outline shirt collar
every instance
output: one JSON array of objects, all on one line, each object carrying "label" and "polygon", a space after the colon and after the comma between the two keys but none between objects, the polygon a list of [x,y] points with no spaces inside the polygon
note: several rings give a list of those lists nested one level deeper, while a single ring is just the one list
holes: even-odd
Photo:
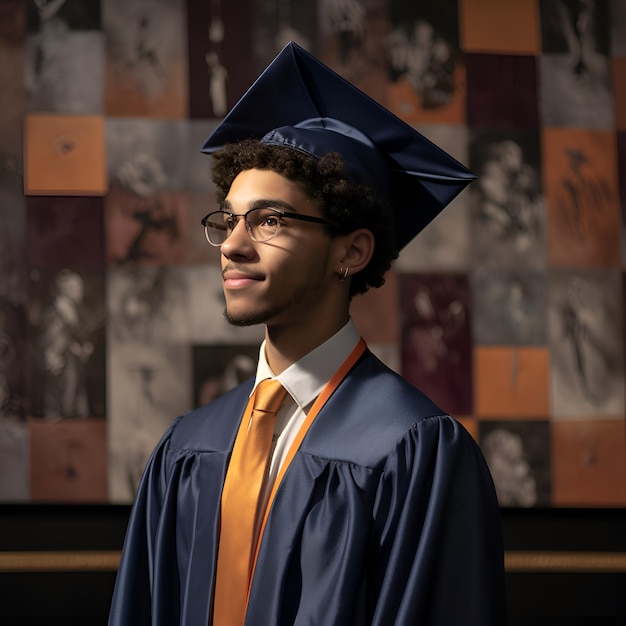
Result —
[{"label": "shirt collar", "polygon": [[328,381],[339,368],[358,343],[360,336],[351,318],[337,333],[289,367],[276,377],[271,370],[265,356],[265,340],[261,345],[254,388],[261,381],[267,378],[277,378],[293,399],[303,410],[314,401]]}]

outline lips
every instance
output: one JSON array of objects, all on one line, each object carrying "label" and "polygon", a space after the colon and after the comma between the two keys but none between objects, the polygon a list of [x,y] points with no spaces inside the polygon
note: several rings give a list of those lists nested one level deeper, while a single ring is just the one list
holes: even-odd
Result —
[{"label": "lips", "polygon": [[264,280],[264,276],[260,273],[237,269],[233,269],[225,268],[222,273],[224,286],[227,289],[237,289],[244,288]]}]

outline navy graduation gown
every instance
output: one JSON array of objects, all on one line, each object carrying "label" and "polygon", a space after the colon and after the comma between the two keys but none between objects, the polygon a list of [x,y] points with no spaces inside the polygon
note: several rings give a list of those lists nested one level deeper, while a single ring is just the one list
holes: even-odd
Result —
[{"label": "navy graduation gown", "polygon": [[[481,453],[471,436],[452,418],[443,414],[433,403],[367,351],[318,414],[287,471],[273,501],[260,548],[248,606],[246,626],[311,625],[328,626],[395,625],[448,626],[458,624],[489,626],[505,624],[504,577],[499,511],[491,478]],[[252,384],[251,380],[216,400],[175,420],[149,459],[131,514],[110,613],[110,626],[210,626],[219,530],[220,497],[231,450]]]}]

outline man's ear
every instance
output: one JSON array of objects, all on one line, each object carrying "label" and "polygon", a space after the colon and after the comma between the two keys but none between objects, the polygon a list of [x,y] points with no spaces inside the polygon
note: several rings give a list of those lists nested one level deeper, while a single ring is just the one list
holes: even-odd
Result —
[{"label": "man's ear", "polygon": [[364,228],[356,230],[341,238],[342,242],[340,257],[337,262],[338,266],[336,269],[337,273],[341,273],[346,268],[350,269],[348,274],[353,275],[366,267],[370,260],[373,254],[375,246],[375,241],[373,233],[369,230]]}]

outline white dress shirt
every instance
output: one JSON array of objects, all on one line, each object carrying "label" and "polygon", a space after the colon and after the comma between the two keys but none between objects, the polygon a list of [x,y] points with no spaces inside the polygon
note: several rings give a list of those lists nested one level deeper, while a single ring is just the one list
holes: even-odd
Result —
[{"label": "white dress shirt", "polygon": [[350,354],[361,338],[351,318],[347,324],[329,339],[283,371],[280,375],[275,376],[266,360],[265,349],[265,341],[261,344],[254,389],[263,380],[269,378],[279,380],[288,393],[277,415],[274,434],[274,444],[268,473],[262,489],[256,524],[258,531],[273,486],[281,467],[285,460],[290,448],[312,405],[326,384]]}]

